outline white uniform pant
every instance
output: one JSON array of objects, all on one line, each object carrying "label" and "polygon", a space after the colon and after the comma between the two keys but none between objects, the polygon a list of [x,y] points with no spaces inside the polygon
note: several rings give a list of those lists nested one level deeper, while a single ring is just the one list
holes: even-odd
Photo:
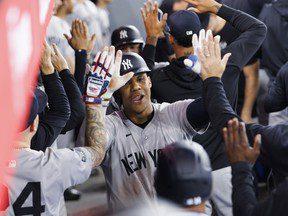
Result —
[{"label": "white uniform pant", "polygon": [[[229,166],[230,167],[223,168],[212,172],[213,184],[211,199],[213,203],[218,216],[233,216],[232,203],[232,184],[231,180],[232,176],[231,171],[231,167]],[[210,202],[207,202],[206,207],[206,213],[209,215],[213,214],[212,213],[212,208]]]}]

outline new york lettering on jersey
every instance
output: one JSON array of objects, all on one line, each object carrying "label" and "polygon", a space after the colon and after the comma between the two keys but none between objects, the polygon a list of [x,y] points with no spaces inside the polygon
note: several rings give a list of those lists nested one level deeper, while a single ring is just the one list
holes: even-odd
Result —
[{"label": "new york lettering on jersey", "polygon": [[135,152],[128,155],[121,159],[121,162],[126,171],[128,176],[129,176],[135,172],[135,171],[140,170],[147,167],[146,161],[148,160],[152,160],[155,168],[157,167],[157,160],[161,151],[161,149],[155,149],[152,151],[147,151],[145,155],[143,152]]}]

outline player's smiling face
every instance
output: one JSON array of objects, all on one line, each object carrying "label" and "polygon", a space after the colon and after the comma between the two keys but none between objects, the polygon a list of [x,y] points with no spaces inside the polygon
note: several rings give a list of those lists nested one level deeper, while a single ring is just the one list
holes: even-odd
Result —
[{"label": "player's smiling face", "polygon": [[151,107],[153,111],[153,109],[151,103],[151,93],[150,89],[152,85],[150,77],[148,77],[146,73],[135,74],[125,85],[120,90],[120,92],[125,113],[130,114],[140,114],[145,113],[146,110],[149,115]]}]

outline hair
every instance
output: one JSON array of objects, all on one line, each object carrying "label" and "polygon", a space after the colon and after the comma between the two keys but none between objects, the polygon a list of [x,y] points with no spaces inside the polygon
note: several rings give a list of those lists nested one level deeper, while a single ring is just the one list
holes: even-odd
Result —
[{"label": "hair", "polygon": [[192,37],[190,36],[186,36],[177,38],[172,35],[176,41],[176,43],[180,46],[185,47],[187,48],[192,47]]}]

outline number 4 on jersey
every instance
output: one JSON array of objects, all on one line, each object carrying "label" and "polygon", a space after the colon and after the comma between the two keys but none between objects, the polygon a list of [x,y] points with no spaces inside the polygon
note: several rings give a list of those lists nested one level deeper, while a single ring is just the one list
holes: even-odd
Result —
[{"label": "number 4 on jersey", "polygon": [[[41,205],[41,187],[40,182],[29,182],[23,190],[13,205],[13,208],[15,215],[27,215],[40,216],[45,210],[45,206],[43,205]],[[31,193],[32,193],[32,206],[30,207],[23,207],[23,205]]]}]

